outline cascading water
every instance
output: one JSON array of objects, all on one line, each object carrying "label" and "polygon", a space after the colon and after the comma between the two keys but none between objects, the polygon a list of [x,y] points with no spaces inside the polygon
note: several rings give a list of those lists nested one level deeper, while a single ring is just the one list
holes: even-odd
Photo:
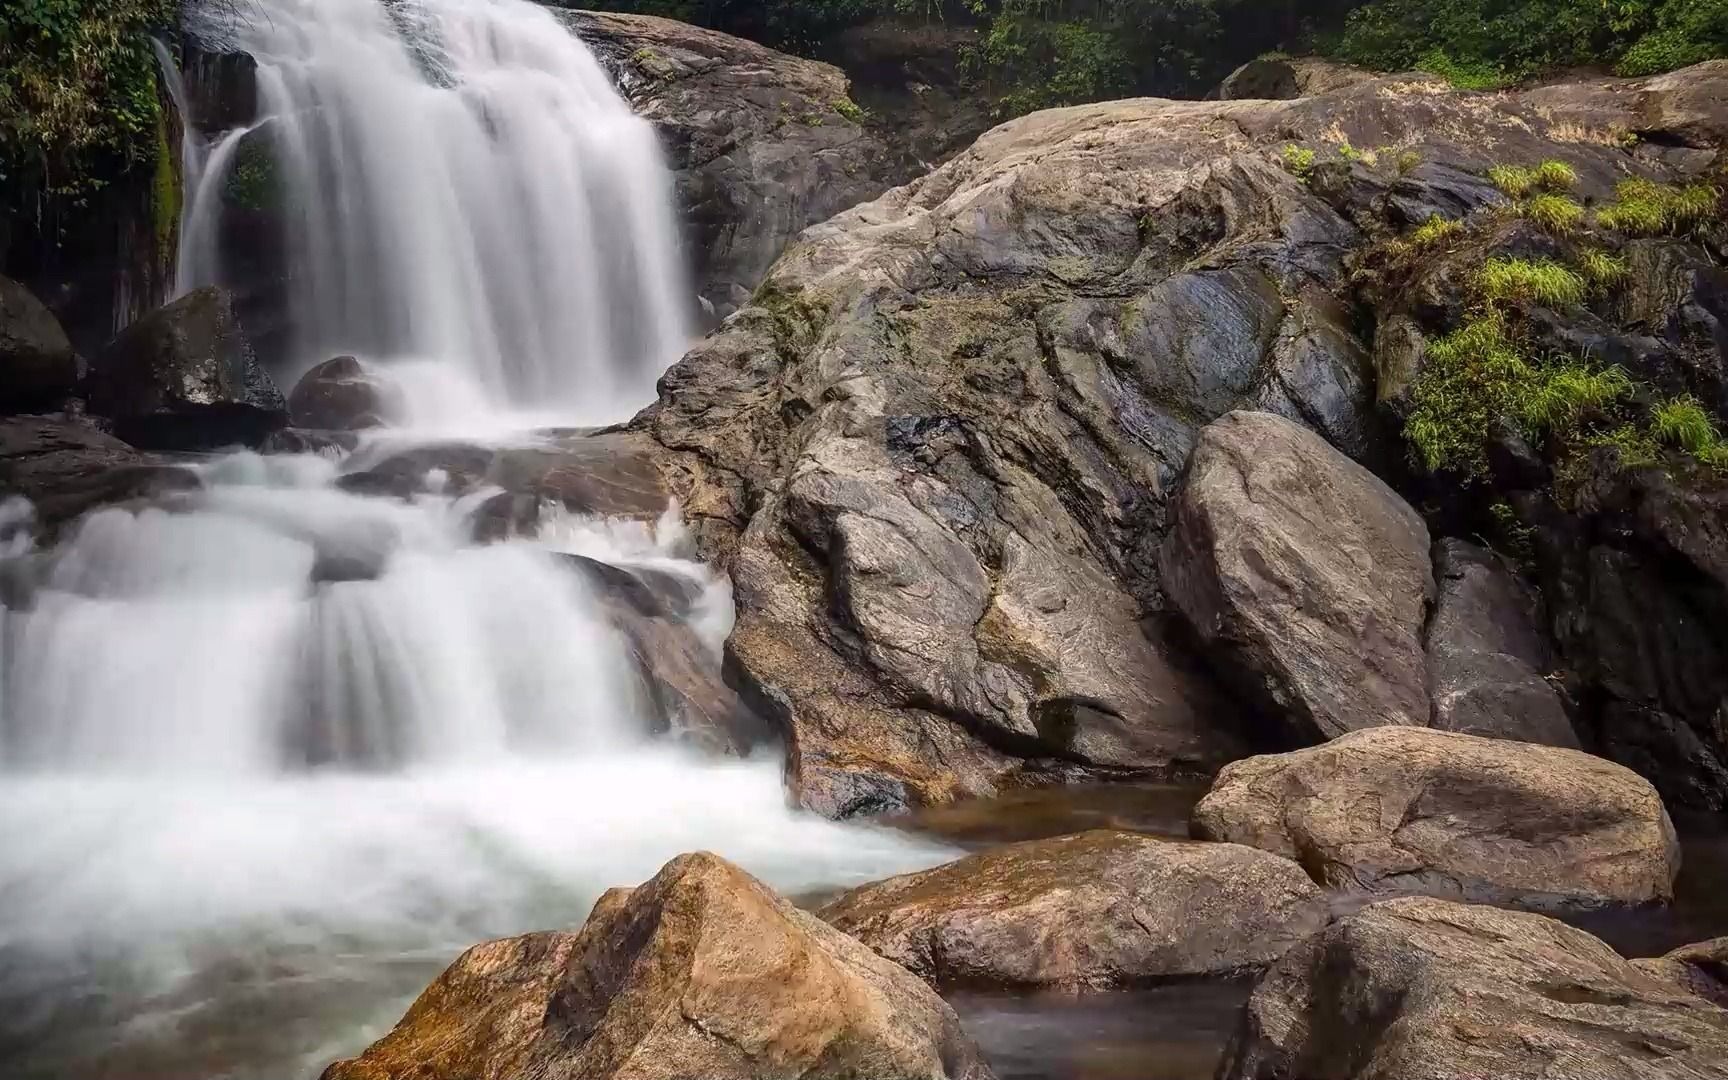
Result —
[{"label": "cascading water", "polygon": [[[199,489],[89,515],[56,546],[38,550],[23,539],[28,506],[0,504],[0,1060],[6,1077],[135,1080],[307,1076],[377,1034],[457,951],[484,937],[581,923],[599,890],[642,880],[679,851],[714,848],[790,890],[832,887],[932,862],[941,852],[892,832],[835,825],[788,809],[775,760],[720,762],[650,736],[649,701],[634,657],[567,553],[681,577],[698,598],[686,618],[716,656],[731,612],[726,586],[688,558],[674,516],[652,526],[584,519],[553,508],[536,534],[479,545],[475,518],[490,490],[457,497],[430,483],[413,499],[355,494],[341,480],[414,441],[403,431],[375,434],[354,455],[261,457],[247,452],[191,463]],[[227,26],[253,55],[299,218],[296,321],[307,364],[335,351],[361,351],[400,384],[408,422],[499,431],[498,405],[556,403],[566,415],[618,420],[683,343],[682,296],[665,190],[649,129],[630,115],[582,44],[527,0],[272,0]],[[219,182],[224,141],[187,140],[206,187]],[[184,243],[210,244],[200,225],[183,230]]]}]

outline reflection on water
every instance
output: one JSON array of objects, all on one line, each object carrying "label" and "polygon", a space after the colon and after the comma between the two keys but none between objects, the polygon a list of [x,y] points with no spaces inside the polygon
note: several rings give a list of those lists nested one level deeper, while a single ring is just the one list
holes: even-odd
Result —
[{"label": "reflection on water", "polygon": [[1676,895],[1673,907],[1632,912],[1604,912],[1569,916],[1565,919],[1601,938],[1624,955],[1632,957],[1658,956],[1675,948],[1728,934],[1728,822],[1718,815],[1673,814],[1682,845],[1682,870],[1676,882]]}]

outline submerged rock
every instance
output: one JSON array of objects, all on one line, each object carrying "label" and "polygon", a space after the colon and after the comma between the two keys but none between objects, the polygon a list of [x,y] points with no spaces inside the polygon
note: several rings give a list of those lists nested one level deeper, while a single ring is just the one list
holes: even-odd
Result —
[{"label": "submerged rock", "polygon": [[1271,715],[1281,717],[1298,745],[1382,724],[1426,725],[1429,709],[1421,636],[1427,602],[1433,593],[1427,529],[1415,511],[1381,481],[1300,425],[1270,414],[1237,412],[1202,430],[1180,496],[1175,529],[1164,553],[1165,584],[1173,600],[1224,670],[1240,673],[1241,690],[1257,693]]},{"label": "submerged rock", "polygon": [[1539,908],[1633,906],[1670,901],[1680,865],[1680,846],[1661,800],[1648,782],[1619,765],[1578,751],[1415,728],[1383,727],[1357,732],[1312,749],[1248,759],[1228,766],[1193,813],[1193,833],[1203,839],[1246,844],[1298,860],[1315,880],[1329,888],[1372,894],[1415,892],[1473,901]]},{"label": "submerged rock", "polygon": [[1178,843],[1124,832],[1102,830],[997,848],[931,870],[900,876],[852,890],[823,908],[819,916],[889,958],[938,985],[1041,987],[1093,990],[1199,977],[1231,977],[1263,968],[1327,921],[1323,895],[1294,862],[1238,845]]},{"label": "submerged rock", "polygon": [[1728,1011],[1651,977],[1592,936],[1543,916],[1418,897],[1380,902],[1340,920],[1284,957],[1258,983],[1217,1080],[1269,1080],[1286,1076],[1338,1080],[1537,1080],[1697,1080],[1720,1076],[1728,1056]]},{"label": "submerged rock", "polygon": [[23,412],[58,408],[74,390],[79,376],[75,350],[58,320],[29,290],[8,278],[0,277],[0,412]]},{"label": "submerged rock", "polygon": [[542,933],[480,945],[468,951],[422,994],[397,1027],[358,1058],[330,1065],[322,1080],[470,1080],[476,1078],[554,1077],[587,1080],[773,1080],[793,1076],[816,1080],[989,1080],[991,1073],[951,1009],[913,975],[792,905],[728,862],[706,853],[680,856],[640,888],[606,893],[580,933]]},{"label": "submerged rock", "polygon": [[287,423],[285,402],[266,371],[257,362],[235,315],[229,294],[209,286],[195,291],[133,323],[101,352],[91,366],[87,384],[91,411],[112,420],[117,435],[136,445],[154,449],[200,450],[239,444],[254,447]]}]

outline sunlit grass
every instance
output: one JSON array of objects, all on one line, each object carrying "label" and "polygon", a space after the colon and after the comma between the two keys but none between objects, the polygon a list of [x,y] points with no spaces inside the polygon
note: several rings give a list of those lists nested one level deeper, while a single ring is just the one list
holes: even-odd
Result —
[{"label": "sunlit grass", "polygon": [[1483,298],[1491,302],[1533,302],[1555,308],[1572,307],[1582,302],[1586,294],[1586,283],[1580,275],[1557,262],[1545,259],[1495,258],[1488,261],[1477,273],[1476,284]]}]

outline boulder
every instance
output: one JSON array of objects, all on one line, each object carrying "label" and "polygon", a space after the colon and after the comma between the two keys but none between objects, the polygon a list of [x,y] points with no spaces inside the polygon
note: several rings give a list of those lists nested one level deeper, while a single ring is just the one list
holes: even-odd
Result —
[{"label": "boulder", "polygon": [[1213,92],[1212,97],[1220,100],[1261,99],[1287,100],[1338,90],[1375,79],[1374,73],[1319,57],[1264,56],[1248,62],[1231,73]]},{"label": "boulder", "polygon": [[11,495],[23,496],[34,504],[33,524],[41,539],[51,541],[85,513],[104,506],[151,498],[171,492],[196,490],[202,486],[196,473],[163,457],[138,450],[76,416],[53,415],[0,418],[0,501]]},{"label": "boulder", "polygon": [[1383,724],[1426,725],[1430,711],[1421,638],[1427,603],[1433,594],[1427,529],[1416,512],[1380,480],[1301,426],[1271,414],[1235,412],[1202,430],[1179,498],[1176,525],[1164,553],[1165,583],[1172,599],[1221,664],[1240,673],[1240,686],[1287,726],[1291,740],[1304,744]]},{"label": "boulder", "polygon": [[1433,705],[1431,726],[1437,729],[1548,745],[1581,748],[1557,690],[1544,678],[1555,664],[1549,645],[1538,629],[1538,600],[1493,553],[1461,540],[1447,538],[1436,545],[1435,564],[1439,596],[1426,635],[1427,668]]},{"label": "boulder", "polygon": [[1248,759],[1228,766],[1193,812],[1192,832],[1201,839],[1247,844],[1299,861],[1316,881],[1330,888],[1371,895],[1408,892],[1533,908],[1587,908],[1664,903],[1671,900],[1681,854],[1673,827],[1657,793],[1646,781],[1619,765],[1578,751],[1415,728],[1384,727],[1357,732],[1311,749]]},{"label": "boulder", "polygon": [[1271,1080],[1276,1077],[1370,1080],[1694,1080],[1720,1076],[1728,1054],[1728,1012],[1651,977],[1585,932],[1538,915],[1416,897],[1379,902],[1340,920],[1287,954],[1260,981],[1217,1074],[1218,1080]]},{"label": "boulder", "polygon": [[396,1028],[357,1058],[330,1065],[323,1080],[460,1080],[535,1076],[593,1080],[657,1080],[699,1076],[709,1080],[764,1080],[794,1076],[817,1080],[989,1080],[990,1072],[950,1008],[914,976],[785,901],[753,878],[715,855],[680,855],[641,888],[608,892],[579,933],[545,933],[483,944],[466,952],[422,994]]},{"label": "boulder", "polygon": [[1000,847],[927,871],[900,876],[852,890],[821,909],[820,917],[923,978],[944,986],[1024,987],[1096,990],[1202,977],[1232,977],[1260,970],[1327,922],[1323,893],[1291,861],[1238,845],[1171,842],[1122,831],[1097,831]]},{"label": "boulder", "polygon": [[912,176],[917,166],[867,123],[865,113],[852,101],[847,76],[831,65],[784,54],[726,34],[650,15],[573,11],[561,13],[569,26],[604,58],[636,110],[655,125],[665,143],[685,216],[693,232],[697,292],[721,316],[744,305],[773,262],[802,229],[877,195]]},{"label": "boulder", "polygon": [[384,426],[388,415],[398,411],[391,399],[391,387],[352,356],[340,356],[324,362],[307,371],[295,385],[287,400],[289,422],[299,428],[328,431],[353,431]]},{"label": "boulder", "polygon": [[255,446],[286,424],[286,405],[267,372],[258,363],[235,316],[230,295],[216,287],[198,289],[133,323],[98,355],[88,375],[90,410],[113,421],[116,434],[135,445],[153,449],[210,449],[237,444]]},{"label": "boulder", "polygon": [[1659,958],[1635,960],[1634,964],[1647,974],[1672,984],[1723,1007],[1728,1009],[1728,936],[1677,948]]},{"label": "boulder", "polygon": [[79,374],[74,348],[57,319],[27,288],[8,278],[0,277],[0,412],[22,412],[57,409],[74,390]]}]

